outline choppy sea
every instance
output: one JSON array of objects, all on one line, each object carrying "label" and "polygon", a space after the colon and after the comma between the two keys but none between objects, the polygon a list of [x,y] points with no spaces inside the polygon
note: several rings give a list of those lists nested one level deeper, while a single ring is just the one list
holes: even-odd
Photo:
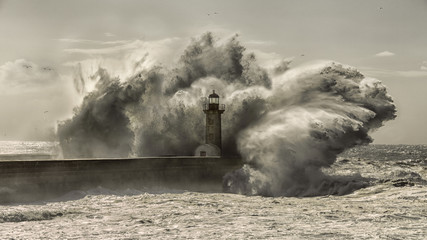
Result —
[{"label": "choppy sea", "polygon": [[[323,171],[331,175],[349,175],[360,174],[363,178],[370,179],[371,184],[350,194],[341,196],[324,196],[300,198],[292,197],[274,197],[250,196],[222,193],[205,193],[191,192],[184,189],[171,189],[163,188],[157,191],[143,191],[135,189],[110,190],[101,186],[90,190],[69,192],[60,198],[26,204],[0,205],[0,239],[427,239],[427,145],[370,145],[352,149],[340,155],[335,164]],[[58,144],[50,142],[0,142],[0,159],[15,157],[20,158],[57,157]]]}]

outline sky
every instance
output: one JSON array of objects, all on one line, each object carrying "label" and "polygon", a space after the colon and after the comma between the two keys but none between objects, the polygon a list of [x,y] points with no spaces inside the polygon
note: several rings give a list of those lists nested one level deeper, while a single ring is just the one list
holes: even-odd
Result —
[{"label": "sky", "polygon": [[221,0],[212,1],[190,0],[139,1],[51,0],[12,1],[0,0],[0,140],[44,140],[53,138],[57,123],[72,116],[73,110],[93,87],[94,81],[79,82],[79,73],[85,79],[99,66],[105,67],[121,78],[125,78],[140,59],[148,55],[151,63],[167,66],[178,60],[180,55],[191,40],[210,30],[218,39],[228,39],[236,34],[248,52],[254,52],[260,64],[268,68],[284,59],[292,60],[291,67],[321,60],[331,60],[355,67],[364,75],[381,80],[396,103],[398,117],[373,133],[374,143],[395,144],[427,144],[427,129],[424,125],[427,117],[427,28],[427,0],[405,0],[300,0],[296,1],[280,0],[275,1]]}]

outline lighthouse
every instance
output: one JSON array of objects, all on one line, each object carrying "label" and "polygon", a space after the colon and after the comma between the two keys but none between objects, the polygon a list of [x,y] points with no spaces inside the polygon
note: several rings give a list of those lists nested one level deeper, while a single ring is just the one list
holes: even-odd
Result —
[{"label": "lighthouse", "polygon": [[225,105],[219,103],[219,95],[216,94],[214,89],[213,93],[208,96],[208,100],[204,103],[203,108],[203,112],[205,113],[206,117],[205,140],[205,144],[198,147],[196,151],[196,155],[205,156],[220,156],[222,147],[221,142],[221,114],[223,114],[225,110]]}]

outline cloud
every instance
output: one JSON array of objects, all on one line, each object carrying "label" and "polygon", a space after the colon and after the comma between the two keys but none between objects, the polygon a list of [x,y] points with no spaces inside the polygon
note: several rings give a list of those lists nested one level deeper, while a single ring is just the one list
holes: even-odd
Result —
[{"label": "cloud", "polygon": [[417,70],[405,70],[407,71],[401,70],[396,70],[384,69],[365,67],[361,67],[358,69],[362,70],[363,74],[370,76],[381,78],[382,77],[395,77],[412,78],[416,78],[427,77],[427,71]]},{"label": "cloud", "polygon": [[247,45],[264,46],[270,46],[276,44],[275,42],[271,41],[254,40],[251,40],[247,41],[242,42]]},{"label": "cloud", "polygon": [[375,54],[376,57],[388,57],[395,56],[395,53],[393,53],[388,51],[385,51]]},{"label": "cloud", "polygon": [[427,71],[427,61],[423,61],[420,68],[422,70]]},{"label": "cloud", "polygon": [[106,32],[103,34],[107,37],[115,37],[116,35],[112,33],[108,32]]},{"label": "cloud", "polygon": [[58,39],[54,39],[61,42],[72,43],[78,44],[79,43],[97,44],[104,45],[109,45],[124,44],[132,42],[132,40],[126,40],[108,41],[104,41],[85,39],[80,39],[64,38],[60,38]]},{"label": "cloud", "polygon": [[122,44],[119,44],[115,46],[98,48],[69,48],[64,50],[65,52],[70,53],[77,53],[93,55],[94,54],[100,55],[109,54],[120,52],[126,50],[130,50],[143,47],[144,42],[140,40],[136,40],[131,42],[126,42]]},{"label": "cloud", "polygon": [[423,77],[427,77],[427,72],[423,71],[411,70],[413,71],[396,71],[397,75],[404,77],[413,78]]},{"label": "cloud", "polygon": [[106,42],[89,40],[77,39],[62,39],[62,41],[77,42],[77,41],[94,43],[98,43],[104,45],[115,45],[113,46],[104,46],[96,48],[83,48],[81,47],[64,49],[65,52],[70,53],[77,53],[91,55],[104,55],[128,52],[132,52],[139,49],[151,50],[153,48],[157,48],[159,51],[161,47],[168,46],[175,43],[181,39],[176,37],[174,38],[168,38],[159,40],[151,41],[134,40],[128,41],[108,41]]}]

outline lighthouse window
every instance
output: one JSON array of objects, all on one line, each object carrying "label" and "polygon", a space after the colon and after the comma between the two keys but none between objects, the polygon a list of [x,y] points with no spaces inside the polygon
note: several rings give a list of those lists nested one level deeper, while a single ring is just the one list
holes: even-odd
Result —
[{"label": "lighthouse window", "polygon": [[208,124],[210,125],[214,124],[214,120],[212,118],[208,118]]},{"label": "lighthouse window", "polygon": [[209,103],[214,104],[219,104],[219,98],[209,98]]}]

